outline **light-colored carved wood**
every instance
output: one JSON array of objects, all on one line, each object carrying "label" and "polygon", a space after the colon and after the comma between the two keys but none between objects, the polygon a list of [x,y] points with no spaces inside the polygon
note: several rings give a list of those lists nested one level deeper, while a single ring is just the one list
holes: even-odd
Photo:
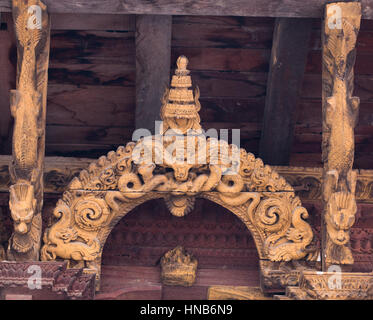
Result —
[{"label": "light-colored carved wood", "polygon": [[232,286],[212,286],[214,287],[209,287],[207,297],[208,300],[272,300],[272,298],[264,295],[260,287]]},{"label": "light-colored carved wood", "polygon": [[[310,247],[314,237],[311,227],[306,221],[308,213],[290,185],[277,172],[250,153],[226,142],[211,138],[206,141],[206,159],[200,159],[197,147],[198,140],[194,139],[189,140],[188,148],[183,144],[184,158],[180,155],[176,161],[172,161],[174,154],[168,148],[173,139],[160,139],[158,135],[127,144],[92,163],[75,178],[70,183],[54,210],[56,220],[44,235],[44,245],[41,252],[43,260],[68,259],[71,266],[85,267],[88,272],[96,272],[99,279],[102,252],[106,239],[118,221],[134,208],[148,200],[162,198],[166,200],[173,215],[180,216],[187,214],[195,197],[205,198],[226,208],[239,217],[250,231],[255,242],[260,259],[275,261],[288,261],[314,258],[316,249]],[[162,117],[171,128],[184,132],[188,128],[196,129],[200,126],[198,111],[200,107],[198,100],[198,90],[194,92],[188,89],[191,85],[187,70],[187,59],[180,56],[172,86],[181,88],[178,97],[172,97],[172,90],[166,90],[162,112]],[[183,99],[183,93],[190,103],[185,107],[186,113],[171,113],[174,109],[171,101],[176,102]],[[138,155],[147,150],[152,150],[151,161],[139,161]],[[232,169],[238,162],[240,165],[237,173],[223,174],[228,168]],[[197,155],[191,163],[186,157],[187,153]],[[219,153],[225,148],[228,154]]]},{"label": "light-colored carved wood", "polygon": [[356,52],[355,47],[361,19],[361,3],[334,3],[326,5],[325,18],[323,24],[323,81],[322,85],[323,111],[323,122],[322,155],[324,165],[323,180],[323,199],[324,203],[323,226],[323,263],[324,269],[333,264],[353,264],[353,257],[350,249],[349,230],[355,221],[356,205],[355,193],[357,176],[357,172],[352,169],[354,157],[354,130],[358,118],[359,98],[352,96],[353,92],[354,66]]},{"label": "light-colored carved wood", "polygon": [[161,116],[163,123],[163,133],[169,130],[179,131],[180,133],[185,134],[190,130],[201,130],[199,112],[201,107],[199,101],[199,95],[200,95],[198,87],[195,90],[193,95],[192,84],[189,70],[187,70],[188,60],[185,56],[180,56],[177,61],[177,68],[171,82],[171,86],[170,90],[166,90],[162,99]]},{"label": "light-colored carved wood", "polygon": [[[320,262],[317,261],[317,259],[313,259],[313,261],[296,261],[296,260],[288,262],[277,262],[266,260],[260,260],[259,264],[260,272],[260,285],[262,292],[268,293],[276,293],[284,291],[289,286],[297,286],[299,283],[301,272],[304,270],[315,271],[321,269]],[[315,250],[314,253],[318,255],[318,250]]]},{"label": "light-colored carved wood", "polygon": [[[44,166],[44,193],[58,194],[63,192],[73,178],[79,174],[79,172],[87,168],[92,160],[87,158],[65,157],[45,157]],[[321,191],[323,169],[315,167],[270,166],[277,172],[291,185],[297,195],[302,201],[307,200],[321,200],[322,189]],[[355,197],[358,202],[368,204],[373,202],[373,198],[371,197],[373,185],[373,170],[358,170],[356,189]],[[0,192],[8,192],[11,183],[8,168],[11,161],[11,156],[4,155],[0,155]]]},{"label": "light-colored carved wood", "polygon": [[194,284],[196,280],[196,275],[198,263],[197,259],[187,253],[183,247],[179,246],[167,252],[161,259],[161,279],[163,284],[167,285],[186,286],[190,286]]},{"label": "light-colored carved wood", "polygon": [[13,18],[17,41],[17,75],[16,90],[11,90],[11,111],[14,121],[12,147],[12,161],[9,169],[11,178],[9,206],[14,224],[14,231],[9,242],[7,255],[9,260],[39,260],[39,255],[42,219],[41,214],[43,203],[43,173],[45,141],[45,131],[47,88],[47,77],[49,58],[50,22],[46,7],[40,0],[13,0]]},{"label": "light-colored carved wood", "polygon": [[299,286],[291,286],[287,287],[286,294],[285,296],[277,296],[278,299],[305,300],[373,300],[373,273],[353,273],[345,272],[341,273],[333,272],[325,272],[303,271],[300,277]]}]

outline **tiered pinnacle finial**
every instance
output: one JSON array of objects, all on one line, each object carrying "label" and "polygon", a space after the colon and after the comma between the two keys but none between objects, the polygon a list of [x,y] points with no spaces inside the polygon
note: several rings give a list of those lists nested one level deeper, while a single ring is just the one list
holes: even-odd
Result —
[{"label": "tiered pinnacle finial", "polygon": [[198,113],[200,109],[199,96],[199,90],[197,86],[193,95],[192,84],[189,70],[187,70],[188,60],[185,56],[180,56],[177,61],[177,68],[171,82],[171,89],[166,89],[165,93],[162,100],[161,117],[163,121],[163,129],[162,133],[166,132],[169,129],[177,130],[184,134],[189,130],[201,130],[200,122],[200,118]]}]

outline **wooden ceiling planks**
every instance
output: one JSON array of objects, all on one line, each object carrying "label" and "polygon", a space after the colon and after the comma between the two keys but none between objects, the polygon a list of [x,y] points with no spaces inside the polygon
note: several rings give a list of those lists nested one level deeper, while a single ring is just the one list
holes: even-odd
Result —
[{"label": "wooden ceiling planks", "polygon": [[[47,140],[46,151],[47,155],[57,155],[85,156],[94,158],[106,153],[117,146],[131,139],[134,127],[135,103],[135,36],[132,16],[119,22],[108,19],[106,23],[102,22],[101,27],[109,30],[60,30],[53,30],[51,38],[51,58],[49,76],[47,126]],[[114,27],[121,30],[110,30]]]},{"label": "wooden ceiling planks", "polygon": [[[135,33],[135,21],[133,16],[108,15],[97,24],[101,30],[94,30],[90,15],[75,13],[69,21],[64,14],[56,14],[60,20],[55,22],[51,40],[52,44],[49,74],[47,124],[47,155],[74,156],[95,158],[129,141],[135,125],[136,84]],[[267,78],[274,23],[274,18],[258,18],[217,16],[174,16],[172,24],[171,63],[173,68],[178,55],[186,54],[190,61],[193,83],[201,88],[201,114],[203,125],[207,128],[215,125],[219,128],[242,128],[241,146],[258,155],[266,91]],[[320,19],[314,19],[306,72],[303,82],[300,100],[297,107],[299,116],[295,126],[295,134],[290,161],[291,165],[321,166],[320,144],[321,140],[321,105],[320,42]],[[373,103],[370,54],[373,50],[373,21],[363,20],[358,40],[355,85],[355,93],[362,101],[359,124],[356,130],[357,137],[355,167],[371,168],[372,122],[371,109]],[[1,48],[6,66],[2,71],[0,78],[15,76],[14,66],[15,59],[13,46],[10,41],[8,49]],[[8,88],[0,86],[5,93],[1,95],[0,110],[4,116],[9,111]],[[0,34],[7,35],[9,42],[12,38],[7,30],[1,30]],[[76,30],[79,19],[86,30]],[[8,151],[2,150],[2,154],[10,153],[10,140],[8,140]],[[2,121],[11,121],[10,117],[3,116]],[[7,80],[9,89],[15,86]],[[8,14],[2,14],[3,22]],[[92,18],[105,17],[99,15]]]}]

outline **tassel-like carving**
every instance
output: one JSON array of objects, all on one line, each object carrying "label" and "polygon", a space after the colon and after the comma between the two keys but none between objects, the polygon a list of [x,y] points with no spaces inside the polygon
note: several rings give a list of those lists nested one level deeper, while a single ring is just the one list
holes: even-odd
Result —
[{"label": "tassel-like carving", "polygon": [[44,135],[46,108],[47,73],[49,56],[49,43],[50,25],[46,7],[40,0],[13,0],[12,7],[14,26],[16,31],[18,55],[17,80],[17,89],[11,91],[10,98],[11,113],[14,119],[12,147],[13,153],[10,169],[11,181],[9,206],[14,224],[14,231],[10,239],[8,249],[8,259],[20,261],[25,260],[39,260],[41,233],[41,213],[43,202],[43,168],[45,139]]},{"label": "tassel-like carving", "polygon": [[353,89],[353,68],[355,60],[355,46],[360,25],[361,13],[360,3],[339,3],[326,5],[326,17],[324,22],[323,41],[323,159],[324,167],[323,198],[325,206],[323,223],[324,227],[323,246],[324,250],[323,261],[324,267],[334,264],[352,264],[354,260],[350,251],[349,231],[355,220],[356,206],[355,192],[356,186],[356,172],[352,170],[354,155],[354,129],[357,123],[359,103],[359,97],[352,97]]}]

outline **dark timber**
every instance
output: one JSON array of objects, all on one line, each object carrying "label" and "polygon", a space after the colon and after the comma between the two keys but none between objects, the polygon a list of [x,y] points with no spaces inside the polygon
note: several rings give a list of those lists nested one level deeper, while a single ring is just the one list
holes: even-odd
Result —
[{"label": "dark timber", "polygon": [[288,165],[292,146],[294,126],[296,119],[296,108],[302,83],[305,67],[312,25],[312,21],[307,19],[277,18],[275,25],[267,86],[266,100],[263,121],[263,126],[260,143],[260,156],[264,162],[273,165]]}]

